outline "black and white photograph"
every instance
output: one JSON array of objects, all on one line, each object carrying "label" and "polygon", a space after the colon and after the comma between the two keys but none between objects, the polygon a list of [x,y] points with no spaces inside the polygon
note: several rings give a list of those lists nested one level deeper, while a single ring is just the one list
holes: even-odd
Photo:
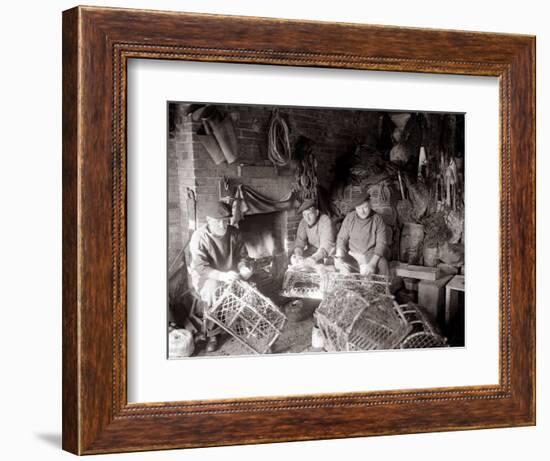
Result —
[{"label": "black and white photograph", "polygon": [[465,347],[464,202],[465,114],[367,109],[249,105],[175,101],[168,103],[168,224],[168,358],[338,352],[457,347]]},{"label": "black and white photograph", "polygon": [[550,154],[550,89],[550,30],[544,2],[463,2],[445,5],[433,0],[381,2],[261,2],[250,0],[92,0],[59,2],[7,2],[3,10],[2,176],[2,341],[4,460],[67,461],[72,455],[138,461],[244,461],[393,459],[405,461],[462,461],[487,456],[498,461],[547,460],[550,435],[550,335],[543,333],[550,324],[550,212]]}]

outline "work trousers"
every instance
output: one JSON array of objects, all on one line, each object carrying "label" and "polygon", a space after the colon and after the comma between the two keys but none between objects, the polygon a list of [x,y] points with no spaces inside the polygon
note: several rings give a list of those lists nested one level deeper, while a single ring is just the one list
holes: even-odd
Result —
[{"label": "work trousers", "polygon": [[[348,274],[353,273],[358,273],[360,270],[360,265],[369,263],[374,254],[372,251],[363,255],[349,253],[342,258],[340,265],[340,272]],[[387,259],[380,256],[375,273],[383,275],[390,275],[389,264]]]}]

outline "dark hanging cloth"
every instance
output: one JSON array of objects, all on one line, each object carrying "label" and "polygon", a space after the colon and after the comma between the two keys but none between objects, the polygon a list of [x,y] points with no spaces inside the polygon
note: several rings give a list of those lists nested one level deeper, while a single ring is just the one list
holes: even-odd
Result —
[{"label": "dark hanging cloth", "polygon": [[318,186],[317,195],[317,206],[321,214],[325,214],[332,218],[333,217],[338,215],[338,211],[334,208],[332,200],[331,200],[329,192],[323,186]]},{"label": "dark hanging cloth", "polygon": [[286,196],[279,200],[274,200],[265,196],[246,185],[239,185],[235,195],[235,200],[233,204],[233,211],[232,224],[236,225],[245,215],[262,214],[283,211],[296,208],[297,204],[293,192],[291,192]]}]

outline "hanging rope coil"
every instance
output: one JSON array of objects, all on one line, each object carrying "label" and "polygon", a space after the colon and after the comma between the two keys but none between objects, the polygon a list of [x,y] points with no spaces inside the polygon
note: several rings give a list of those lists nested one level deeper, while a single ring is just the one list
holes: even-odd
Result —
[{"label": "hanging rope coil", "polygon": [[288,126],[284,120],[279,114],[278,110],[275,108],[270,124],[268,136],[268,157],[275,167],[282,167],[288,164],[291,159],[291,153],[289,137],[289,130]]}]

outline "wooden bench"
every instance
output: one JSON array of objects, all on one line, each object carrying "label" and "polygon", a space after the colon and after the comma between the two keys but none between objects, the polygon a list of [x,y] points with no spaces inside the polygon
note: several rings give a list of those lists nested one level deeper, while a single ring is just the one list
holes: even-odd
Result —
[{"label": "wooden bench", "polygon": [[397,262],[394,267],[395,272],[397,276],[408,278],[412,278],[422,280],[426,280],[433,281],[438,280],[441,276],[441,270],[436,267],[427,267],[423,266],[413,265]]}]

